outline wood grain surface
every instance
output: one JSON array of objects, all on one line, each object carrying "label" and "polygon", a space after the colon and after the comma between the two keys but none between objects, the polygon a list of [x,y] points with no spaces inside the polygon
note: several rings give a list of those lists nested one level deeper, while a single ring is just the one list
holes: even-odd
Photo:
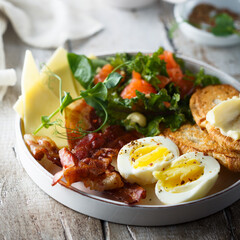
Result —
[{"label": "wood grain surface", "polygon": [[[18,38],[9,23],[8,29],[4,37],[7,67],[16,68],[18,79],[17,85],[9,88],[7,93],[0,105],[0,113],[1,127],[0,142],[1,146],[0,159],[0,239],[66,239],[70,240],[81,239],[124,239],[200,239],[238,239],[240,235],[240,201],[225,209],[209,217],[188,223],[171,226],[159,227],[137,227],[117,224],[103,221],[83,215],[65,207],[51,198],[35,185],[28,176],[18,160],[15,150],[15,133],[14,129],[15,113],[12,107],[20,93],[20,79],[25,51],[27,49],[31,50],[39,66],[50,57],[54,49],[37,49],[26,45]],[[104,24],[104,30],[89,39],[78,41],[68,41],[65,46],[69,51],[84,54],[123,51],[154,51],[160,46],[203,61],[224,71],[240,80],[240,45],[226,48],[212,48],[198,45],[184,37],[179,31],[175,31],[173,40],[168,37],[168,31],[172,21],[172,6],[166,3],[160,2],[143,9],[127,11],[109,7],[102,4],[101,0],[94,0],[95,7],[88,10],[88,13]]]}]

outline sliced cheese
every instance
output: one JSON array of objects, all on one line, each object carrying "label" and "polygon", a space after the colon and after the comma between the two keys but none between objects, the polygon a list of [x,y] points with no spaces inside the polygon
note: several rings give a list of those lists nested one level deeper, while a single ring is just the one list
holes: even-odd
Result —
[{"label": "sliced cheese", "polygon": [[[36,81],[38,81],[40,76],[39,71],[36,64],[31,52],[32,51],[27,50],[25,54],[25,56],[23,68],[21,79],[21,87],[22,95],[24,96],[27,91],[34,85]],[[23,100],[24,102],[24,98],[23,96]]]},{"label": "sliced cheese", "polygon": [[[48,116],[59,107],[59,99],[54,93],[45,83],[40,74],[30,51],[26,51],[23,69],[21,82],[22,90],[22,98],[21,96],[15,105],[15,110],[19,113],[23,120],[25,133],[32,133],[38,128],[41,123],[41,116]],[[39,131],[37,135],[42,136],[47,136],[51,138],[57,145],[59,147],[67,146],[67,140],[59,137],[54,134],[55,128],[50,126],[48,129],[44,128]],[[66,135],[66,130],[62,128],[58,130]],[[59,115],[54,118],[60,118],[64,122],[64,117],[61,115]]]},{"label": "sliced cheese", "polygon": [[52,72],[54,73],[62,79],[62,94],[63,96],[63,91],[68,92],[70,92],[71,96],[75,98],[79,95],[77,87],[70,68],[68,62],[67,56],[67,52],[66,50],[62,48],[58,48],[55,52],[51,58],[43,68],[41,72],[41,76],[40,78],[43,83],[50,89],[52,90],[57,97],[59,97],[59,80],[50,73]]},{"label": "sliced cheese", "polygon": [[25,54],[24,62],[23,67],[21,79],[21,90],[22,94],[14,105],[13,107],[14,109],[19,115],[22,119],[24,118],[25,106],[25,93],[33,86],[35,82],[39,80],[39,72],[34,59],[32,55],[31,51],[27,50]]},{"label": "sliced cheese", "polygon": [[[41,116],[47,116],[51,114],[55,110],[59,107],[59,99],[55,96],[53,92],[46,87],[41,81],[37,81],[32,87],[32,88],[27,91],[25,95],[25,104],[24,121],[25,133],[32,133],[40,126],[41,122]],[[55,127],[51,127],[47,128],[42,128],[36,135],[43,136],[48,136],[56,143],[58,147],[62,147],[67,146],[67,140],[59,137],[59,135],[54,134],[55,131]],[[58,113],[51,121],[53,121],[59,118],[64,122],[64,117]],[[57,127],[57,131],[66,133],[65,128],[61,128]]]},{"label": "sliced cheese", "polygon": [[13,109],[18,113],[22,120],[24,117],[24,112],[23,101],[23,97],[24,96],[20,95],[16,103],[14,104]]}]

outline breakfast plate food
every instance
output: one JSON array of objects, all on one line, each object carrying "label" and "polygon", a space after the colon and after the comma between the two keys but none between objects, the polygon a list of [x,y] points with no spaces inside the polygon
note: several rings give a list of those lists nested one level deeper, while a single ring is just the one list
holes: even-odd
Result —
[{"label": "breakfast plate food", "polygon": [[[84,214],[109,221],[125,224],[151,226],[174,224],[198,219],[216,212],[231,204],[240,198],[239,190],[240,186],[240,158],[238,147],[238,135],[237,120],[240,113],[237,112],[240,86],[238,82],[226,74],[201,62],[185,57],[177,56],[161,48],[151,54],[135,53],[109,54],[96,57],[89,57],[70,53],[60,47],[39,73],[30,51],[26,52],[22,76],[22,94],[14,107],[19,115],[16,121],[17,147],[18,154],[24,168],[36,184],[52,197],[63,204]],[[225,111],[227,105],[229,118],[219,121],[219,115]]]}]

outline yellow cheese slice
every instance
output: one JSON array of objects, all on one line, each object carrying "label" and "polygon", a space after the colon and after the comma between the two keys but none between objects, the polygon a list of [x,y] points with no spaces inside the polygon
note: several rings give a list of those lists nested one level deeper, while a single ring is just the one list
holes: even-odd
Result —
[{"label": "yellow cheese slice", "polygon": [[24,114],[24,98],[26,91],[33,86],[36,81],[39,80],[39,73],[38,69],[36,65],[33,57],[31,51],[27,50],[25,54],[25,56],[22,74],[21,81],[21,90],[22,94],[14,105],[13,107],[15,111],[19,114],[19,115],[23,120]]},{"label": "yellow cheese slice", "polygon": [[[59,107],[59,99],[54,93],[44,82],[40,75],[32,55],[30,51],[27,51],[25,57],[23,70],[22,75],[22,80],[21,84],[22,88],[22,96],[17,102],[15,107],[20,114],[23,118],[24,122],[24,127],[25,133],[33,133],[38,127],[41,123],[41,116],[48,116]],[[48,129],[44,128],[39,131],[37,135],[42,136],[47,136],[51,138],[57,145],[59,147],[67,146],[67,140],[61,138],[55,134],[54,135],[55,129],[54,127],[49,127]],[[56,128],[66,136],[66,130],[63,128]],[[64,117],[59,114],[55,118],[60,118],[63,122],[64,127]]]},{"label": "yellow cheese slice", "polygon": [[[39,81],[37,81],[32,87],[32,88],[27,91],[25,95],[25,102],[24,121],[25,133],[32,133],[40,126],[41,122],[41,116],[47,116],[51,114],[55,110],[59,107],[59,101],[55,94]],[[48,136],[56,143],[58,147],[62,147],[67,146],[67,140],[62,138],[58,135],[55,134],[56,128],[59,132],[63,132],[66,138],[66,132],[65,128],[59,127],[52,126],[48,128],[42,128],[36,135],[43,136]],[[50,121],[53,121],[57,119],[61,119],[63,123],[63,127],[64,127],[64,116],[58,114]]]},{"label": "yellow cheese slice", "polygon": [[34,85],[36,81],[38,81],[40,76],[39,71],[37,67],[34,59],[32,55],[31,51],[27,50],[25,54],[25,56],[23,68],[21,80],[21,86],[22,96],[24,96],[27,91]]},{"label": "yellow cheese slice", "polygon": [[14,105],[13,108],[18,114],[21,118],[22,120],[24,117],[24,112],[23,107],[24,109],[23,104],[23,99],[22,95],[20,95],[17,101]]},{"label": "yellow cheese slice", "polygon": [[70,92],[71,96],[75,98],[79,95],[77,87],[70,68],[68,62],[67,56],[67,52],[66,50],[62,48],[58,48],[54,53],[50,60],[47,62],[46,66],[44,66],[40,74],[40,78],[42,82],[52,90],[57,97],[59,97],[59,80],[50,73],[54,73],[62,79],[62,97],[63,95],[63,91],[68,92]]}]

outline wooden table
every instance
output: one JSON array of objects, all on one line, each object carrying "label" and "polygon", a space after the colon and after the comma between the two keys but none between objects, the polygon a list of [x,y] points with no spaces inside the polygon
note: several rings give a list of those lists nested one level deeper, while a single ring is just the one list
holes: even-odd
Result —
[{"label": "wooden table", "polygon": [[[12,108],[20,92],[20,79],[24,56],[26,48],[31,50],[39,65],[47,60],[55,49],[42,50],[25,45],[16,35],[10,25],[4,37],[7,67],[12,67],[16,69],[18,77],[17,85],[9,88],[4,100],[0,104],[1,133],[0,138],[0,169],[0,239],[103,239],[222,239],[237,239],[240,235],[240,201],[225,209],[209,217],[196,221],[173,226],[159,227],[136,227],[116,224],[92,218],[73,211],[55,201],[36,186],[26,173],[19,162],[15,150],[15,138],[14,123],[16,114]],[[154,51],[160,46],[203,61],[220,69],[240,80],[240,46],[225,48],[212,48],[198,45],[187,39],[178,31],[174,35],[173,41],[168,38],[169,19],[172,15],[172,6],[161,2],[144,9],[128,11],[112,8],[108,6],[101,5],[101,0],[95,0],[95,7],[88,9],[88,13],[104,24],[104,30],[89,39],[78,41],[68,41],[65,47],[69,50],[78,53],[88,54],[92,53],[96,54],[106,52],[145,50]]]}]

